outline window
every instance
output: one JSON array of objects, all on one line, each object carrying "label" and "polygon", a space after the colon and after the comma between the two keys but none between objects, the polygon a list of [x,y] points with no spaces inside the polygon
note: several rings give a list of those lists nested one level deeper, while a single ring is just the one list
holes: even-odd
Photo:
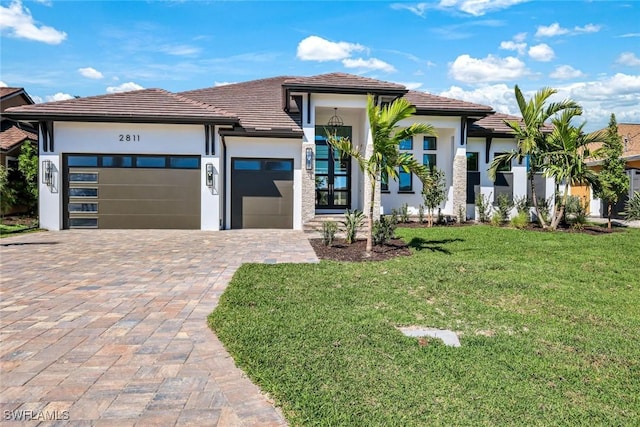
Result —
[{"label": "window", "polygon": [[98,195],[98,189],[96,188],[69,188],[69,196],[72,197],[97,197]]},{"label": "window", "polygon": [[267,160],[269,161],[265,161],[265,170],[270,171],[291,171],[293,167],[291,161],[285,160]]},{"label": "window", "polygon": [[91,228],[97,228],[98,224],[98,219],[96,218],[70,218],[69,220],[69,224],[70,228],[82,227]]},{"label": "window", "polygon": [[412,190],[412,173],[410,172],[404,172],[404,170],[400,169],[399,172],[398,176],[399,184],[399,192],[411,192]]},{"label": "window", "polygon": [[136,157],[136,167],[145,168],[166,168],[166,158],[163,156],[146,156],[144,157]]},{"label": "window", "polygon": [[69,203],[68,206],[68,211],[71,212],[89,212],[96,213],[98,210],[98,204],[96,203]]},{"label": "window", "polygon": [[402,150],[412,150],[413,146],[413,140],[412,138],[408,138],[401,141],[400,140],[399,149]]},{"label": "window", "polygon": [[432,169],[437,166],[436,165],[436,154],[423,154],[423,165],[428,167],[428,168]]},{"label": "window", "polygon": [[197,157],[169,157],[169,167],[179,169],[200,169],[200,159]]},{"label": "window", "polygon": [[68,156],[68,166],[73,167],[98,167],[98,156]]},{"label": "window", "polygon": [[478,152],[468,152],[466,153],[467,163],[467,171],[470,172],[475,172],[479,171],[478,160]]},{"label": "window", "polygon": [[233,166],[235,170],[243,170],[256,171],[261,170],[261,161],[259,160],[235,160],[234,162],[234,166]]},{"label": "window", "polygon": [[97,182],[98,180],[98,174],[96,173],[70,173],[69,176],[69,181],[72,182]]},{"label": "window", "polygon": [[382,171],[381,174],[381,191],[386,192],[390,191],[389,190],[388,183],[388,174],[386,171]]},{"label": "window", "polygon": [[[510,172],[511,170],[511,162],[504,162],[498,166],[497,171],[498,172]],[[497,157],[508,153],[495,153],[494,155],[494,159]]]},{"label": "window", "polygon": [[424,136],[423,143],[423,150],[436,150],[437,148],[437,142],[436,137],[430,136]]},{"label": "window", "polygon": [[102,156],[102,167],[116,167],[125,168],[132,167],[132,156]]}]

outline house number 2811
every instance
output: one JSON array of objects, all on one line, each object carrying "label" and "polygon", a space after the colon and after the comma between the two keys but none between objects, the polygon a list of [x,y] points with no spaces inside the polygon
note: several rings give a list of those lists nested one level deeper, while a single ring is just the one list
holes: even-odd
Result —
[{"label": "house number 2811", "polygon": [[119,137],[119,141],[124,142],[124,141],[129,142],[133,142],[140,141],[140,135],[138,134],[120,134]]}]

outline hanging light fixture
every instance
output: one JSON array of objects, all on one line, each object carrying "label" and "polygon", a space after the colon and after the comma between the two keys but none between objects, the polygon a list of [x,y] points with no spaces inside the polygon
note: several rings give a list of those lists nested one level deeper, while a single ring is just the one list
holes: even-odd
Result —
[{"label": "hanging light fixture", "polygon": [[334,114],[329,120],[327,124],[329,127],[334,128],[343,127],[344,123],[343,119],[337,115],[337,108],[334,108]]}]

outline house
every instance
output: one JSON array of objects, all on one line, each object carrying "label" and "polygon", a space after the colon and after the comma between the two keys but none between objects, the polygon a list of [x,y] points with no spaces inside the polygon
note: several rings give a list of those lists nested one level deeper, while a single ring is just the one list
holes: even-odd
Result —
[{"label": "house", "polygon": [[[20,155],[22,145],[26,142],[37,142],[37,130],[30,122],[20,122],[10,119],[4,114],[6,109],[17,106],[24,105],[31,105],[35,103],[23,88],[5,87],[0,87],[0,112],[1,116],[0,125],[0,164],[8,170],[9,174],[8,181],[11,183],[18,179],[18,156]],[[15,213],[23,211],[25,207],[15,206],[8,212],[2,213]]]},{"label": "house", "polygon": [[[187,228],[209,230],[248,228],[299,228],[319,214],[343,212],[346,208],[368,211],[370,185],[354,160],[341,158],[326,141],[327,128],[349,138],[366,154],[372,140],[366,110],[367,95],[371,93],[380,104],[403,96],[416,107],[416,115],[405,123],[422,122],[434,125],[438,136],[420,135],[400,147],[425,162],[445,171],[449,197],[442,207],[444,213],[456,216],[461,207],[472,218],[475,210],[468,190],[469,174],[483,193],[495,191],[484,170],[491,155],[515,147],[515,139],[498,126],[502,116],[496,116],[491,107],[408,90],[403,85],[344,73],[335,73],[304,77],[282,76],[178,93],[151,89],[12,108],[6,113],[15,119],[39,122],[41,179],[40,196],[40,225],[51,230],[71,228]],[[406,203],[414,210],[421,204],[421,184],[411,175],[401,173],[398,182],[389,182],[375,198],[375,213],[387,212]],[[523,166],[513,165],[512,171],[503,171],[502,191],[516,195],[525,193]]]},{"label": "house", "polygon": [[[627,201],[636,191],[640,191],[640,124],[618,123],[618,132],[623,144],[623,152],[622,157],[625,161],[625,168],[629,178],[629,190],[627,194],[623,194],[616,205],[612,208],[612,216],[615,218],[621,218],[621,213],[624,209]],[[571,195],[579,196],[583,201],[586,207],[589,215],[607,217],[607,210],[602,201],[594,196],[592,189],[587,185],[575,185],[570,188]],[[587,165],[595,171],[599,171],[602,163],[602,159],[592,158],[587,160]],[[591,152],[595,151],[602,146],[602,143],[592,143],[589,148]],[[599,131],[606,132],[606,128]]]}]

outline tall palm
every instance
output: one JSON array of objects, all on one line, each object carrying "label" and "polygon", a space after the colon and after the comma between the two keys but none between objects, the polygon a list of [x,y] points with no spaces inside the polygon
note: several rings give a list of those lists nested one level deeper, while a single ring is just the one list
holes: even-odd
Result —
[{"label": "tall palm", "polygon": [[436,135],[432,125],[414,123],[407,127],[399,127],[398,122],[409,118],[415,113],[415,109],[405,98],[400,98],[385,106],[376,105],[374,97],[370,94],[367,99],[367,110],[373,143],[368,157],[360,151],[359,147],[354,147],[350,140],[333,135],[328,138],[329,143],[337,149],[344,155],[350,156],[357,160],[364,173],[368,176],[370,183],[370,196],[368,218],[368,231],[366,247],[367,254],[372,251],[372,243],[374,204],[378,181],[383,174],[389,179],[397,179],[399,169],[416,174],[424,184],[430,180],[428,168],[419,163],[411,154],[399,152],[399,143],[418,134]]},{"label": "tall palm", "polygon": [[546,227],[546,223],[539,211],[534,180],[536,174],[544,168],[544,154],[546,150],[544,128],[547,121],[557,114],[565,110],[570,110],[576,114],[581,114],[581,107],[572,100],[548,103],[549,98],[557,92],[557,90],[545,87],[537,91],[532,98],[527,101],[517,84],[514,90],[517,103],[522,117],[522,121],[503,121],[507,126],[512,129],[517,140],[517,149],[496,157],[489,167],[489,177],[495,181],[497,171],[500,166],[515,159],[520,162],[528,156],[528,177],[531,190],[532,200],[540,226]]},{"label": "tall palm", "polygon": [[575,110],[565,110],[560,116],[552,120],[554,127],[552,133],[548,135],[547,142],[548,150],[546,154],[546,162],[545,175],[554,178],[557,183],[563,182],[564,190],[562,196],[554,208],[554,214],[549,228],[555,230],[563,216],[568,197],[570,185],[593,184],[598,176],[586,166],[585,159],[590,155],[588,144],[601,140],[601,133],[584,134],[583,130],[585,123],[575,126],[571,123],[572,119],[578,115]]}]

